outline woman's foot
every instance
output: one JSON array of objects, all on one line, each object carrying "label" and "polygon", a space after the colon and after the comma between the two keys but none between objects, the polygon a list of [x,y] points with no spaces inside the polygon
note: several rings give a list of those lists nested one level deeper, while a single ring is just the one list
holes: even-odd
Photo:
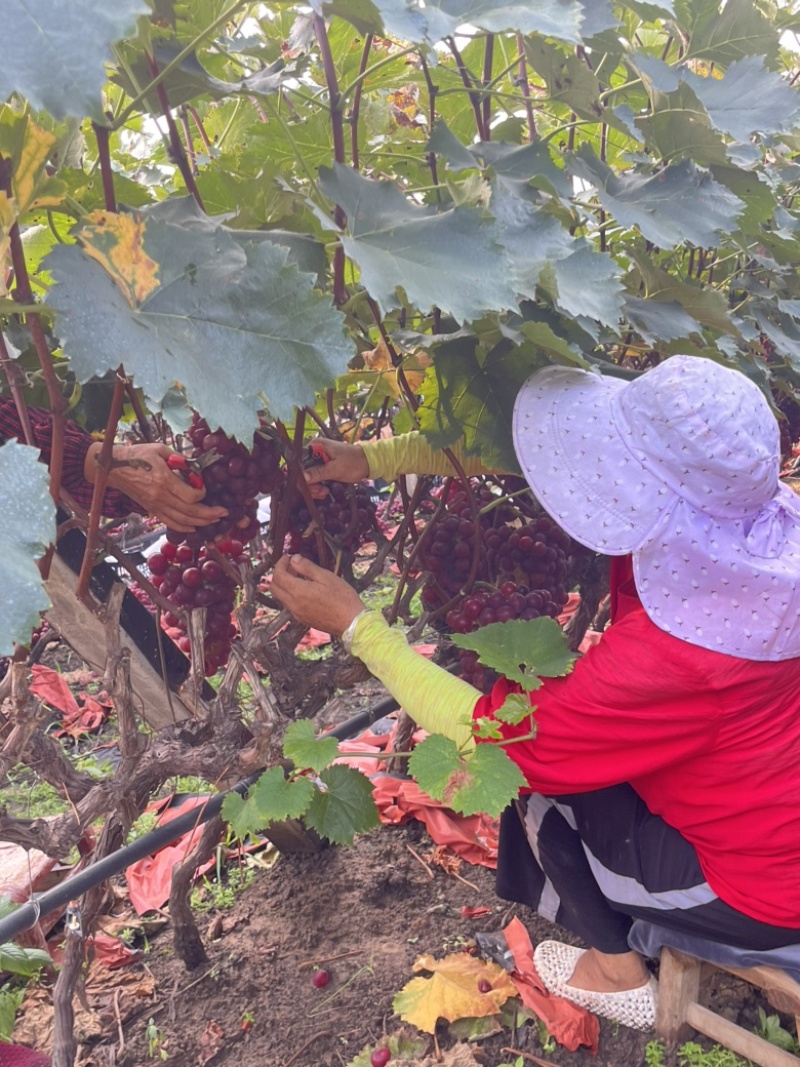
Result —
[{"label": "woman's foot", "polygon": [[657,985],[654,978],[650,977],[642,958],[633,952],[611,955],[603,954],[593,949],[585,950],[554,941],[544,941],[537,946],[534,953],[534,966],[545,987],[551,994],[562,997],[598,1015],[624,1025],[640,1030],[651,1030],[655,1024]]},{"label": "woman's foot", "polygon": [[601,992],[619,992],[644,986],[648,983],[650,975],[641,956],[635,952],[616,954],[606,954],[592,948],[579,956],[567,984],[573,988]]}]

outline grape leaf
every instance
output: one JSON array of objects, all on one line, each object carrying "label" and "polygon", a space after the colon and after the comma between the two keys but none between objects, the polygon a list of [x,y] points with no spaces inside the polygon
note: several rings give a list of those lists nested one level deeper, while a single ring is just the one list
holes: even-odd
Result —
[{"label": "grape leaf", "polygon": [[283,746],[284,755],[299,769],[310,769],[316,773],[322,772],[338,755],[338,742],[336,738],[316,738],[313,724],[308,720],[297,720],[289,724],[284,735]]},{"label": "grape leaf", "polygon": [[447,447],[463,437],[466,454],[479,453],[487,469],[513,471],[518,469],[511,436],[511,419],[515,398],[524,381],[541,363],[531,353],[508,342],[501,342],[486,355],[476,347],[476,338],[446,339],[436,346],[433,367],[428,370],[421,390],[425,400],[416,413],[420,428],[435,449]]},{"label": "grape leaf", "polygon": [[[504,1002],[517,994],[517,989],[507,972],[497,964],[480,960],[465,953],[456,953],[438,961],[430,956],[421,956],[415,962],[413,970],[418,974],[422,971],[430,972],[430,977],[415,977],[394,998],[393,1009],[401,1018],[427,1033],[434,1034],[439,1018],[451,1022],[464,1018],[477,1018],[498,1014]],[[480,984],[484,980],[490,987],[486,993],[480,991]]]},{"label": "grape leaf", "polygon": [[498,818],[527,784],[525,777],[503,748],[488,742],[477,745],[475,752],[465,760],[462,773],[458,775],[445,795],[445,801],[455,811],[466,816],[477,814],[485,814]]},{"label": "grape leaf", "polygon": [[529,697],[522,693],[509,693],[503,704],[494,712],[494,716],[498,721],[512,725],[517,725],[532,714],[532,708]]},{"label": "grape leaf", "polygon": [[335,844],[351,844],[356,834],[364,833],[378,826],[380,822],[369,779],[358,771],[344,765],[335,765],[327,768],[319,775],[323,787],[316,790],[306,815],[306,823],[320,835]]},{"label": "grape leaf", "polygon": [[581,43],[580,28],[583,12],[578,0],[539,0],[534,4],[518,0],[432,0],[421,9],[427,22],[427,40],[434,43],[454,34],[463,24],[470,24],[492,33],[507,30],[516,30],[524,34],[540,34],[573,43]]},{"label": "grape leaf", "polygon": [[729,232],[732,224],[744,206],[738,197],[688,160],[659,169],[656,173],[631,173],[617,174],[597,157],[590,145],[585,144],[568,159],[568,168],[581,179],[596,188],[599,202],[624,227],[638,227],[645,238],[661,248],[670,250],[687,240],[696,245],[716,245],[718,232]]},{"label": "grape leaf", "polygon": [[541,686],[541,677],[560,677],[571,672],[576,657],[569,649],[563,631],[554,619],[544,617],[527,621],[517,620],[487,625],[470,634],[453,634],[452,639],[455,646],[477,652],[481,663],[492,668],[505,677],[520,684],[524,690],[533,691]]},{"label": "grape leaf", "polygon": [[748,56],[730,65],[723,78],[705,77],[689,72],[684,75],[707,111],[713,125],[736,140],[747,142],[753,133],[770,134],[791,128],[796,121],[798,109],[798,97],[783,78],[765,68],[762,56]]},{"label": "grape leaf", "polygon": [[44,967],[52,966],[53,960],[49,953],[42,950],[22,947],[12,942],[0,944],[0,971],[6,972],[24,977],[30,977],[34,975]]},{"label": "grape leaf", "polygon": [[594,251],[588,242],[578,239],[576,249],[569,256],[551,262],[540,276],[540,284],[549,294],[560,309],[568,315],[596,320],[613,328],[618,325],[624,300],[624,291],[619,280],[619,267],[608,253]]},{"label": "grape leaf", "polygon": [[452,778],[463,768],[463,759],[459,753],[458,747],[453,740],[441,734],[433,733],[415,746],[409,761],[409,770],[421,789],[436,800],[442,801]]},{"label": "grape leaf", "polygon": [[[676,302],[694,319],[702,325],[719,331],[736,335],[737,330],[730,317],[727,299],[719,291],[683,281],[658,267],[650,256],[634,251],[632,257],[638,270],[638,276],[644,286],[644,295],[651,304],[662,303],[668,305]],[[636,278],[636,271],[631,275]]]},{"label": "grape leaf", "polygon": [[10,1042],[17,1011],[21,1006],[26,994],[25,989],[13,990],[4,988],[0,990],[0,1042]]},{"label": "grape leaf", "polygon": [[725,143],[719,131],[714,129],[706,112],[692,88],[686,82],[681,82],[674,92],[661,92],[654,88],[650,91],[652,107],[651,114],[634,118],[636,127],[641,130],[645,140],[654,146],[665,161],[672,162],[688,158],[700,165],[725,164],[728,160]]},{"label": "grape leaf", "polygon": [[700,324],[681,307],[677,301],[661,302],[629,296],[625,303],[625,313],[630,323],[644,339],[656,347],[660,341],[669,341],[691,336],[701,332]]},{"label": "grape leaf", "polygon": [[4,100],[14,91],[26,97],[35,108],[43,108],[59,119],[71,114],[80,117],[88,115],[105,122],[101,104],[101,91],[106,81],[105,64],[113,59],[112,45],[134,28],[137,16],[147,14],[148,7],[144,0],[71,0],[36,0],[35,6],[26,0],[5,0],[2,13],[3,38],[5,43],[0,71],[0,100]]},{"label": "grape leaf", "polygon": [[520,770],[501,748],[490,743],[481,744],[467,756],[460,756],[454,741],[441,735],[432,734],[416,747],[409,761],[409,769],[422,791],[461,814],[468,815],[482,813],[497,817],[519,793],[526,783]]},{"label": "grape leaf", "polygon": [[248,834],[255,835],[263,831],[272,823],[300,817],[306,812],[315,793],[314,784],[307,778],[286,779],[281,768],[274,767],[267,770],[249,790],[246,799],[235,793],[230,793],[223,802],[222,815],[240,839],[244,839]]},{"label": "grape leaf", "polygon": [[565,104],[580,117],[593,122],[604,122],[626,134],[630,132],[610,108],[600,103],[601,91],[598,79],[588,64],[572,50],[568,52],[539,36],[532,36],[525,39],[525,54],[531,66],[545,81],[549,98],[553,101]]},{"label": "grape leaf", "polygon": [[[324,194],[340,206],[347,216],[347,229],[341,239],[346,253],[359,265],[362,283],[384,310],[402,305],[396,291],[402,287],[410,301],[424,311],[435,305],[462,322],[477,319],[485,310],[516,307],[516,299],[507,278],[509,265],[499,245],[496,224],[475,207],[460,206],[439,212],[411,204],[396,184],[362,177],[353,169],[336,163],[333,168],[320,167],[320,181]],[[327,220],[329,228],[336,228],[331,220]]]},{"label": "grape leaf", "polygon": [[675,12],[678,23],[688,31],[690,38],[689,51],[693,59],[702,58],[723,66],[747,55],[756,54],[764,55],[771,62],[777,61],[779,40],[775,27],[761,13],[753,0],[727,0],[723,5],[717,0],[675,0]]},{"label": "grape leaf", "polygon": [[137,213],[127,213],[136,222],[135,256],[118,256],[125,263],[123,284],[115,285],[115,253],[133,245],[133,230],[125,245],[101,236],[86,225],[78,231],[92,252],[64,244],[54,248],[43,263],[55,280],[46,302],[57,311],[60,341],[80,382],[107,372],[122,359],[155,406],[178,381],[191,405],[215,425],[245,441],[257,425],[257,412],[266,406],[276,418],[286,419],[344,372],[355,351],[343,335],[343,316],[314,288],[315,279],[289,263],[289,250],[268,240],[238,242],[220,226],[210,232],[172,224]]},{"label": "grape leaf", "polygon": [[0,620],[0,655],[9,656],[14,652],[14,643],[29,644],[32,630],[40,623],[39,616],[50,604],[34,560],[42,555],[55,536],[55,509],[49,493],[49,478],[47,469],[38,459],[38,450],[12,440],[0,447],[0,509],[3,519],[0,535],[0,585],[3,590],[3,610]]}]

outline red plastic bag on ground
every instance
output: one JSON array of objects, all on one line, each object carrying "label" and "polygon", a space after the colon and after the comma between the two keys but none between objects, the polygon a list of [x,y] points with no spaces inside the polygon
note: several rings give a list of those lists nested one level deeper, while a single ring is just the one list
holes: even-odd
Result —
[{"label": "red plastic bag on ground", "polygon": [[[177,863],[183,862],[195,846],[203,829],[202,825],[198,824],[174,842],[128,867],[125,872],[131,903],[138,915],[142,915],[148,911],[160,909],[169,899],[173,867]],[[193,808],[199,808],[207,802],[206,797],[189,797],[180,804],[163,811],[157,825],[163,825]],[[196,877],[208,870],[215,864],[213,858],[196,870]],[[151,805],[147,811],[158,810],[158,805]]]},{"label": "red plastic bag on ground", "polygon": [[523,1002],[530,1009],[543,1021],[554,1038],[570,1051],[575,1051],[582,1045],[587,1045],[592,1055],[598,1052],[599,1022],[595,1015],[565,999],[548,993],[536,972],[533,960],[533,949],[528,932],[516,916],[502,932],[514,959],[515,970],[510,974]]},{"label": "red plastic bag on ground", "polygon": [[498,820],[482,815],[464,817],[456,814],[439,803],[420,790],[415,782],[386,776],[373,779],[373,795],[379,810],[380,820],[386,824],[400,824],[413,817],[424,823],[430,836],[436,844],[445,845],[468,862],[493,869],[497,867]]}]

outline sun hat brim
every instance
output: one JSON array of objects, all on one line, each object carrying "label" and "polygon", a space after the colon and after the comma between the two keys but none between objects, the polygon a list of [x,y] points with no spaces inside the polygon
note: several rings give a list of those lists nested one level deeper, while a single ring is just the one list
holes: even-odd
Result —
[{"label": "sun hat brim", "polygon": [[570,368],[552,367],[539,371],[526,381],[517,395],[513,419],[513,437],[516,454],[525,477],[542,506],[577,541],[595,551],[610,555],[622,555],[639,550],[663,515],[678,499],[675,493],[641,464],[624,440],[631,432],[615,400],[628,381]]}]

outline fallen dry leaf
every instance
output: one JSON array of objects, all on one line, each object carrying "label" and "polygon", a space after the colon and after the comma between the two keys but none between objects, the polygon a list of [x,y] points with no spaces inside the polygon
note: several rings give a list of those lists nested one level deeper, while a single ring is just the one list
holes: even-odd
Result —
[{"label": "fallen dry leaf", "polygon": [[414,972],[429,971],[430,977],[415,977],[396,995],[393,1005],[395,1011],[401,1018],[427,1033],[434,1033],[439,1018],[452,1022],[464,1018],[476,1018],[496,1014],[507,999],[517,995],[517,989],[506,972],[496,964],[485,962],[463,953],[449,955],[439,962],[430,956],[420,956],[414,964]]},{"label": "fallen dry leaf", "polygon": [[220,1051],[224,1044],[224,1032],[216,1021],[211,1020],[206,1026],[200,1040],[200,1050],[198,1058],[198,1067],[201,1067],[208,1062]]}]

